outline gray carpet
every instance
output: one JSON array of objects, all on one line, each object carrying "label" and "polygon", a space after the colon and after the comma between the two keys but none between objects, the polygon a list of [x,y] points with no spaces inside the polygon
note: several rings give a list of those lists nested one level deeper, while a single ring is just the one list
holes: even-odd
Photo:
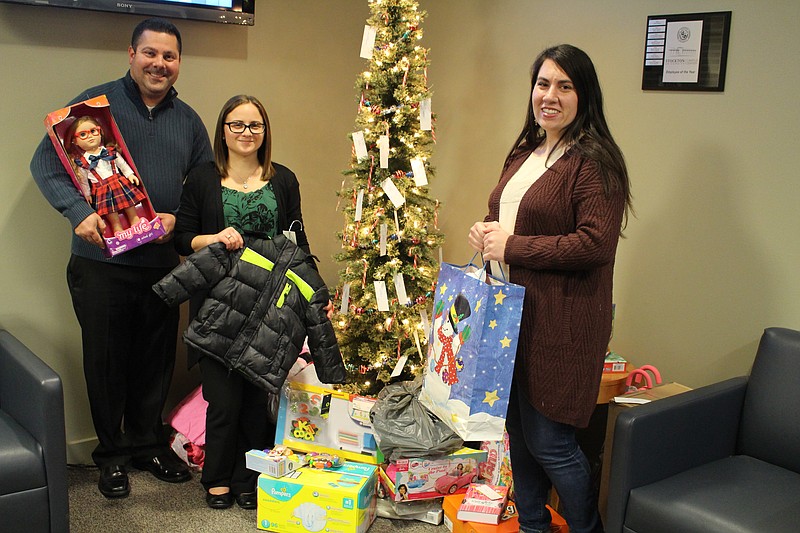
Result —
[{"label": "gray carpet", "polygon": [[[227,510],[212,510],[205,505],[204,492],[197,474],[191,481],[180,484],[172,484],[159,481],[149,473],[133,470],[129,474],[132,494],[127,498],[116,500],[108,500],[99,493],[97,487],[99,472],[95,467],[71,466],[68,471],[70,510],[70,527],[72,533],[175,533],[194,532],[199,533],[258,532],[256,525],[256,512],[243,510],[235,505]],[[405,533],[446,533],[448,528],[411,520],[394,520],[378,517],[370,529],[369,533],[384,533],[401,530]]]}]

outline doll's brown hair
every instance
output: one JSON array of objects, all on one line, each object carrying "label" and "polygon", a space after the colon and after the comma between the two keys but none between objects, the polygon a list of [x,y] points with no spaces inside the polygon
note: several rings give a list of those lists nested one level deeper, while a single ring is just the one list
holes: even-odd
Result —
[{"label": "doll's brown hair", "polygon": [[240,94],[229,99],[223,106],[218,117],[213,143],[216,169],[220,176],[227,176],[227,169],[229,152],[224,133],[225,119],[233,110],[242,105],[250,103],[257,108],[265,125],[264,137],[262,145],[257,151],[258,162],[262,165],[262,180],[266,181],[276,174],[272,164],[271,155],[271,129],[268,115],[264,106],[255,96]]}]

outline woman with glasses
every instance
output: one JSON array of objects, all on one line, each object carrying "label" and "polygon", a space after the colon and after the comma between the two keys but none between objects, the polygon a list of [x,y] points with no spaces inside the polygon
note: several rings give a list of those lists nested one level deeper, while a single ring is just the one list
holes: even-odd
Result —
[{"label": "woman with glasses", "polygon": [[[247,234],[270,238],[290,230],[298,247],[308,255],[310,264],[315,268],[302,220],[299,184],[294,172],[271,160],[271,134],[268,116],[262,103],[253,96],[237,95],[224,104],[217,121],[214,137],[214,162],[197,168],[187,177],[176,218],[175,245],[180,255],[187,256],[213,243],[222,243],[229,251],[243,248]],[[205,459],[201,481],[206,490],[206,503],[210,508],[225,509],[235,502],[242,508],[255,510],[257,473],[245,467],[245,453],[252,449],[264,449],[273,446],[275,427],[268,419],[268,397],[266,392],[249,382],[240,373],[230,372],[222,363],[189,350],[189,367],[198,361],[203,385],[203,396],[207,402]],[[190,308],[190,320],[195,316],[206,295],[193,297]],[[328,304],[329,317],[333,307]]]},{"label": "woman with glasses", "polygon": [[147,198],[144,193],[138,186],[140,182],[133,170],[117,151],[115,143],[107,142],[102,129],[97,120],[90,116],[83,116],[76,119],[70,126],[65,135],[65,148],[72,158],[72,163],[83,193],[87,200],[101,217],[109,223],[114,233],[121,232],[124,228],[119,213],[124,213],[129,227],[139,223],[139,217],[135,206]]}]

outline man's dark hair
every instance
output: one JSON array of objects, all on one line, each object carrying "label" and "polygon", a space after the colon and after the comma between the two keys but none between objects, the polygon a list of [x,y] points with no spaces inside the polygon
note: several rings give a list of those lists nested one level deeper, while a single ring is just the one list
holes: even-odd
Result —
[{"label": "man's dark hair", "polygon": [[137,25],[133,31],[131,39],[131,46],[136,52],[142,33],[147,30],[159,33],[164,33],[172,35],[177,39],[178,49],[179,56],[182,52],[182,42],[181,35],[177,27],[171,22],[165,19],[156,17],[143,20]]}]

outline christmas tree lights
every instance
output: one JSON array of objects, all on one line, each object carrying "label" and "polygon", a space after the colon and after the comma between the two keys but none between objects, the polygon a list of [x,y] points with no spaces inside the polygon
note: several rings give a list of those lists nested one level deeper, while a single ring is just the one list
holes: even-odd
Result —
[{"label": "christmas tree lights", "polygon": [[421,24],[426,14],[412,0],[369,0],[371,14],[365,27],[361,54],[369,63],[356,82],[359,98],[353,141],[353,155],[339,194],[339,206],[345,217],[344,229],[337,233],[343,249],[335,258],[343,265],[335,295],[336,315],[333,321],[349,377],[345,390],[373,396],[392,379],[411,379],[423,371],[430,315],[438,270],[439,252],[443,239],[437,221],[439,202],[429,195],[428,180],[435,173],[429,162],[435,140],[427,75],[428,50],[421,45],[422,33]]}]

